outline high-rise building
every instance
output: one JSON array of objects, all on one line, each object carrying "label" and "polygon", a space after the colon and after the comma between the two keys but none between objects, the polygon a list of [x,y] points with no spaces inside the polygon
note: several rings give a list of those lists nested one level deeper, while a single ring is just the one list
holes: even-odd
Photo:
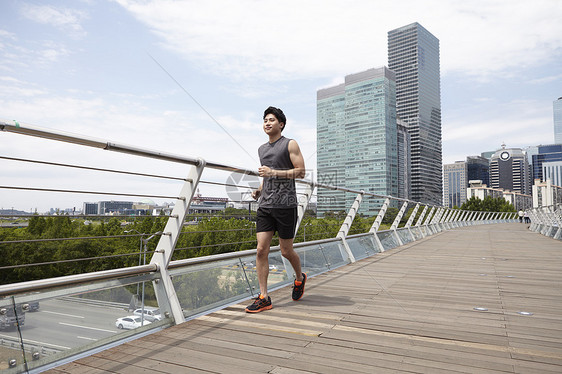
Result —
[{"label": "high-rise building", "polygon": [[548,207],[557,206],[562,203],[562,188],[558,185],[553,184],[550,180],[543,181],[535,180],[532,189],[533,191],[532,196],[533,204],[533,208],[542,207]]},{"label": "high-rise building", "polygon": [[406,123],[397,117],[397,132],[398,140],[397,138],[398,160],[398,197],[401,198],[410,199],[410,187],[411,183],[410,179],[411,171],[411,138]]},{"label": "high-rise building", "polygon": [[[357,190],[361,190],[378,194],[397,196],[398,192],[397,127],[396,123],[395,74],[385,66],[346,76],[345,83],[330,88],[322,89],[317,92],[317,179],[320,183],[331,184]],[[318,189],[317,214],[322,215],[328,212],[348,210],[356,197],[352,194],[326,189]],[[362,202],[361,213],[368,214],[376,214],[381,204],[380,199],[367,198]]]},{"label": "high-rise building", "polygon": [[94,203],[84,202],[83,205],[83,214],[88,215],[97,215],[99,214],[98,207],[98,203]]},{"label": "high-rise building", "polygon": [[559,100],[554,101],[553,103],[554,135],[554,142],[557,144],[562,144],[562,97],[561,97],[557,99]]},{"label": "high-rise building", "polygon": [[441,129],[440,73],[439,40],[418,23],[414,23],[388,32],[388,58],[389,68],[396,73],[396,89],[397,115],[406,122],[411,136],[411,199],[425,203],[442,204],[442,154]]},{"label": "high-rise building", "polygon": [[[537,179],[544,182],[546,179],[543,173],[543,167],[544,163],[553,162],[558,162],[562,161],[562,144],[555,144],[551,145],[542,145],[538,146],[538,153],[533,155],[532,156],[532,173],[533,181]],[[552,182],[556,184],[553,180]]]},{"label": "high-rise building", "polygon": [[545,181],[550,181],[554,186],[562,187],[562,161],[554,162],[544,162],[542,165],[542,174]]},{"label": "high-rise building", "polygon": [[447,164],[443,165],[443,182],[444,188],[443,205],[451,208],[455,206],[460,207],[465,202],[467,197],[468,177],[468,164],[464,161],[458,161],[452,164]]},{"label": "high-rise building", "polygon": [[527,160],[526,155],[520,148],[505,148],[505,145],[502,145],[502,149],[498,150],[491,158],[490,165],[490,186],[495,189],[500,188],[507,190],[516,192],[527,195],[531,195],[531,174],[529,164]]},{"label": "high-rise building", "polygon": [[467,174],[468,181],[473,180],[481,180],[484,185],[489,185],[489,161],[487,158],[479,156],[468,156],[466,161],[467,163]]}]

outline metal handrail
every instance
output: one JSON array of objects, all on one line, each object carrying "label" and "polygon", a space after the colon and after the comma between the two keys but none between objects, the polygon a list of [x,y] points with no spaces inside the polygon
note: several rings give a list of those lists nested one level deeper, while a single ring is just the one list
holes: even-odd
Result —
[{"label": "metal handrail", "polygon": [[23,282],[12,284],[0,285],[0,297],[12,296],[51,288],[72,286],[96,281],[116,279],[128,276],[141,275],[149,273],[158,272],[159,270],[157,264],[149,264],[147,265],[135,266],[131,267],[107,270],[103,271],[88,273],[65,276],[39,280]]},{"label": "metal handrail", "polygon": [[[4,131],[14,133],[43,138],[96,148],[146,157],[198,166],[203,164],[207,167],[219,170],[234,172],[255,176],[259,176],[257,171],[230,165],[204,160],[200,158],[196,158],[177,155],[150,150],[127,145],[114,143],[96,138],[80,136],[75,134],[49,129],[39,127],[12,121],[0,120],[0,131]],[[419,203],[412,200],[367,192],[343,187],[328,185],[304,179],[295,179],[296,182],[322,188],[335,190],[357,194],[363,194],[374,197],[381,198],[388,198],[400,201],[407,201],[411,203]]]}]

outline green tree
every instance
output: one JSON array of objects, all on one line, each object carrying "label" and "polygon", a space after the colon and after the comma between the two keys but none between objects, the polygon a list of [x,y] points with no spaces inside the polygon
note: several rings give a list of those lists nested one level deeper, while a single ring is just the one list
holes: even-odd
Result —
[{"label": "green tree", "polygon": [[486,196],[483,200],[473,196],[460,206],[462,210],[480,211],[495,212],[515,212],[515,209],[511,203],[500,197],[494,198],[490,196]]}]

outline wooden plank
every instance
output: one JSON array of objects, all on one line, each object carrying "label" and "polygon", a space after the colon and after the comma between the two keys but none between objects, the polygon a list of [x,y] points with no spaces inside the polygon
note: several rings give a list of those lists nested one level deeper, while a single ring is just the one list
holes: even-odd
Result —
[{"label": "wooden plank", "polygon": [[[530,232],[518,224],[472,226],[442,233],[309,279],[305,296],[300,302],[291,301],[289,288],[281,289],[271,293],[274,309],[260,314],[244,314],[244,302],[54,369],[53,373],[146,372],[207,372],[292,374],[297,373],[391,373],[414,372],[445,373],[562,373],[562,305],[562,254],[560,242]],[[533,316],[518,316],[517,311],[531,311]],[[488,308],[486,312],[474,311],[476,305]]]}]

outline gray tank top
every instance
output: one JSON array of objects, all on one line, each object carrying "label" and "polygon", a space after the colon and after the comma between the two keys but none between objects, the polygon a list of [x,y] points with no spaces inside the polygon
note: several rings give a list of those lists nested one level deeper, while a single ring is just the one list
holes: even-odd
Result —
[{"label": "gray tank top", "polygon": [[[263,177],[263,186],[259,203],[259,207],[270,208],[293,208],[298,206],[295,183],[294,179],[271,177]],[[283,136],[272,144],[268,142],[259,147],[258,152],[260,160],[262,166],[267,166],[276,170],[289,170],[295,168],[290,159],[288,146],[291,139],[286,138]]]}]

